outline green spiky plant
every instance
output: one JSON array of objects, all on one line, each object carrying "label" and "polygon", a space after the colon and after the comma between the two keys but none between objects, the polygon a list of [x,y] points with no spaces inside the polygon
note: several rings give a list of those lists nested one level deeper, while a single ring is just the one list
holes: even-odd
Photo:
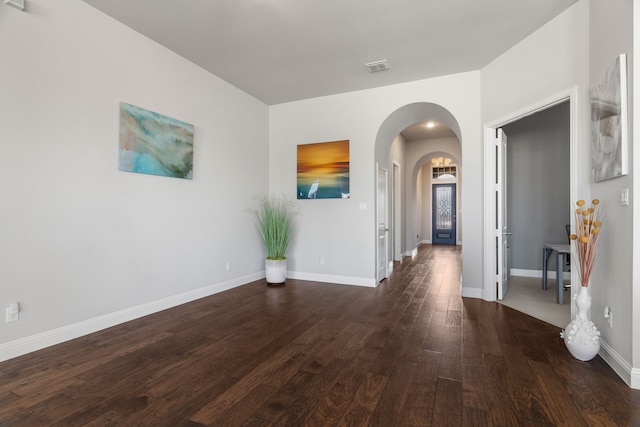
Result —
[{"label": "green spiky plant", "polygon": [[277,196],[264,196],[260,198],[259,206],[255,213],[259,230],[267,252],[267,260],[283,260],[293,231],[293,226],[294,204],[285,195]]}]

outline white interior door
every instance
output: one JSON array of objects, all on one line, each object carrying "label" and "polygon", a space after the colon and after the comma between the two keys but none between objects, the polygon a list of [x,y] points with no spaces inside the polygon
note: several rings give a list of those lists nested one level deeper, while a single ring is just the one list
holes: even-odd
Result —
[{"label": "white interior door", "polygon": [[497,263],[496,267],[497,297],[500,301],[506,296],[508,289],[508,238],[510,234],[508,229],[507,212],[507,149],[507,138],[502,129],[497,129],[495,141],[496,155],[496,184],[495,189],[496,199],[496,259]]},{"label": "white interior door", "polygon": [[400,167],[397,163],[393,163],[393,214],[392,231],[393,241],[393,261],[402,261],[402,247],[401,240],[402,234],[401,232],[402,228],[401,197],[401,190],[402,192],[401,184]]},{"label": "white interior door", "polygon": [[379,166],[377,168],[377,201],[376,212],[377,234],[377,270],[376,277],[378,282],[382,281],[387,275],[387,257],[388,259],[387,240],[388,229],[387,222],[387,187],[388,177],[387,170]]}]

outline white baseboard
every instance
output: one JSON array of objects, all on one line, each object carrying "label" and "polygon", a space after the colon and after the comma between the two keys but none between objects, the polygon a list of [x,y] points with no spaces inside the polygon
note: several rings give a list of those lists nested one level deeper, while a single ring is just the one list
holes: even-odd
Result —
[{"label": "white baseboard", "polygon": [[482,299],[484,294],[484,289],[482,288],[476,288],[464,287],[464,285],[461,289],[461,296],[464,297],[471,298]]},{"label": "white baseboard", "polygon": [[0,345],[0,362],[86,335],[120,324],[214,294],[264,278],[266,274],[262,271],[248,275],[168,297],[158,300],[128,308],[104,315],[23,338],[5,343]]},{"label": "white baseboard", "polygon": [[632,368],[628,362],[603,340],[601,338],[601,344],[599,354],[605,361],[627,385],[634,389],[640,389],[640,369],[636,368]]},{"label": "white baseboard", "polygon": [[413,249],[404,253],[403,252],[403,256],[408,257],[414,257],[416,256],[418,252],[418,248],[417,247]]},{"label": "white baseboard", "polygon": [[376,279],[347,276],[332,275],[328,274],[309,273],[288,271],[286,276],[289,278],[295,279],[338,284],[371,287],[377,287]]},{"label": "white baseboard", "polygon": [[640,368],[632,368],[631,373],[631,377],[630,382],[629,384],[631,388],[640,390]]},{"label": "white baseboard", "polygon": [[[538,278],[542,278],[542,270],[537,270],[517,269],[513,268],[509,271],[511,271],[511,276],[529,277]],[[547,270],[547,278],[555,280],[556,276],[556,270]],[[571,280],[571,272],[566,272],[566,270],[563,274],[563,280]]]}]

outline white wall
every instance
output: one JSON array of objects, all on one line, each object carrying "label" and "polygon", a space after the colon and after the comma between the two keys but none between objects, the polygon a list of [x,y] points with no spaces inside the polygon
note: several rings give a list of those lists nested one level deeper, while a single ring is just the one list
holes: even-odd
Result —
[{"label": "white wall", "polygon": [[[640,58],[640,0],[633,0],[633,59],[629,73],[632,81],[640,80],[640,68],[636,64],[635,58]],[[632,273],[632,337],[634,332],[640,331],[640,268],[634,267]],[[632,376],[632,386],[635,388],[640,388],[640,339],[634,338],[632,344],[633,361],[632,365],[635,369]],[[632,258],[632,264],[636,266],[640,265],[640,227],[634,226],[631,233],[633,237]],[[640,200],[640,173],[632,175],[631,201]],[[632,159],[632,171],[636,168],[640,168],[640,150],[633,150],[630,154],[630,159]],[[633,128],[640,125],[640,108],[634,108],[631,115]],[[633,94],[633,100],[640,100],[640,85],[632,85],[629,92]],[[632,224],[640,224],[640,209],[633,209],[632,214]]]},{"label": "white wall", "polygon": [[[592,308],[592,319],[601,332],[601,337],[607,351],[605,355],[611,364],[620,356],[631,365],[632,359],[632,347],[634,340],[640,340],[640,333],[633,334],[632,321],[633,312],[632,261],[632,213],[633,198],[629,206],[620,206],[620,189],[631,188],[634,171],[630,166],[629,175],[618,178],[591,184],[590,198],[596,197],[601,200],[603,225],[599,256],[591,278]],[[613,2],[602,0],[591,0],[590,5],[590,86],[597,84],[603,81],[607,69],[620,54],[627,53],[629,77],[631,76],[633,60],[633,0],[621,0]],[[602,314],[605,306],[609,306],[613,314],[613,327],[609,328]],[[629,156],[633,157],[633,129],[629,125]],[[633,111],[630,106],[629,114],[632,118]],[[632,95],[632,86],[628,92]],[[630,96],[629,105],[633,104]]]},{"label": "white wall", "polygon": [[[588,80],[589,0],[582,0],[575,4],[482,69],[482,119],[485,124],[502,118],[511,117],[512,113],[565,90],[579,84],[580,91],[579,95],[583,98],[583,111],[589,92]],[[586,120],[588,116],[582,121],[580,127],[581,135],[590,129]]]},{"label": "white wall", "polygon": [[[296,145],[344,139],[350,139],[351,161],[351,200],[303,200],[296,203],[301,213],[298,232],[290,253],[293,274],[297,277],[370,285],[375,282],[375,144],[381,125],[395,111],[409,104],[426,102],[440,105],[450,112],[459,124],[465,175],[465,184],[462,203],[469,206],[480,206],[482,202],[482,165],[479,99],[479,72],[472,72],[368,90],[348,93],[270,106],[270,132],[271,154],[270,183],[272,191],[286,193],[294,198],[296,185]],[[482,276],[481,246],[482,220],[480,216],[472,216],[461,224],[465,238],[463,249],[463,285],[477,295],[475,289],[480,290],[482,283],[476,279]],[[385,143],[387,154],[394,138],[404,127],[400,127]],[[415,245],[416,238],[406,242],[407,246]],[[322,255],[326,263],[320,266],[318,259]],[[360,204],[366,204],[366,210],[360,210]],[[407,230],[415,225],[407,223]]]},{"label": "white wall", "polygon": [[[267,190],[268,166],[268,106],[108,17],[80,1],[29,0],[26,12],[0,5],[0,181],[0,307],[3,313],[10,301],[19,301],[22,309],[18,323],[0,323],[0,360],[83,333],[263,277],[263,251],[250,214],[244,211],[254,203],[252,197]],[[193,181],[118,171],[119,101],[131,103],[195,125]],[[225,271],[225,262],[232,261],[232,270]]]},{"label": "white wall", "polygon": [[[571,106],[571,118],[574,128],[572,162],[570,169],[572,188],[571,198],[589,198],[590,176],[590,142],[589,63],[589,0],[583,0],[575,4],[482,69],[482,122],[487,127],[501,126],[551,102],[556,102],[570,95],[574,97]],[[484,206],[487,224],[485,253],[487,266],[495,263],[494,250],[495,245],[490,236],[492,213],[495,209],[490,201],[492,190],[487,186],[486,193],[487,202]],[[496,298],[496,291],[492,289],[491,273],[487,268],[485,299]],[[489,149],[486,153],[486,181],[490,183],[494,161]],[[570,215],[572,208],[570,199],[567,203],[567,211]]]},{"label": "white wall", "polygon": [[[398,203],[395,214],[398,218],[394,217],[393,232],[393,236],[394,242],[390,242],[390,254],[394,254],[393,260],[401,260],[403,256],[407,256],[406,241],[406,226],[407,222],[406,217],[406,204],[407,196],[406,191],[402,191],[406,188],[406,180],[403,172],[407,167],[405,160],[406,142],[400,133],[398,134],[392,144],[389,153],[389,157],[388,168],[390,180],[389,194],[390,196],[395,192],[396,203]],[[396,183],[394,190],[393,185],[393,174],[394,162],[399,168],[399,183]]]},{"label": "white wall", "polygon": [[[631,208],[621,208],[618,203],[619,189],[630,185],[631,176],[597,184],[591,183],[590,108],[589,92],[591,83],[598,80],[605,66],[619,53],[631,51],[631,0],[611,2],[602,0],[581,0],[482,70],[482,106],[483,124],[496,123],[513,117],[513,113],[524,113],[528,107],[576,88],[575,111],[576,150],[572,168],[572,199],[600,198],[605,211],[604,244],[592,278],[592,292],[593,296],[592,319],[603,334],[601,354],[626,382],[631,382],[632,362],[632,344],[640,339],[637,333],[633,337],[631,313],[632,288],[631,277],[633,269],[631,261]],[[608,329],[602,315],[604,304],[612,305],[614,314],[614,329]],[[574,199],[568,202],[567,210],[573,209]]]}]

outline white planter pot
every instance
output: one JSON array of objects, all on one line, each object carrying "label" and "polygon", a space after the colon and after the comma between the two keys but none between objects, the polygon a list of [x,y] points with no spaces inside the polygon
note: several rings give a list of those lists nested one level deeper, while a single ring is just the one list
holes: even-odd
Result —
[{"label": "white planter pot", "polygon": [[287,259],[279,260],[275,260],[265,259],[265,267],[266,279],[267,283],[272,284],[281,284],[285,283],[286,278],[287,264]]},{"label": "white planter pot", "polygon": [[591,305],[591,298],[587,287],[581,287],[579,292],[574,297],[578,311],[576,316],[561,334],[570,353],[577,359],[583,361],[588,361],[594,358],[598,354],[600,347],[600,333],[594,324],[589,318],[589,312]]}]

